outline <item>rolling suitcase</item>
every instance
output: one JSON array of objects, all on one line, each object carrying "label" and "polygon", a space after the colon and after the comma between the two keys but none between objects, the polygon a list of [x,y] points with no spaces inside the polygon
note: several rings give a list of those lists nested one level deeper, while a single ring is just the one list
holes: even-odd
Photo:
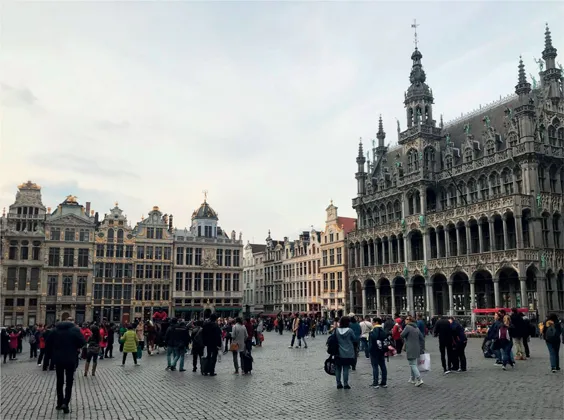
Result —
[{"label": "rolling suitcase", "polygon": [[200,360],[201,368],[201,373],[202,375],[211,373],[210,372],[210,358],[208,357],[201,357]]},{"label": "rolling suitcase", "polygon": [[242,369],[244,373],[249,373],[251,372],[253,368],[252,363],[253,365],[253,358],[250,353],[244,351],[243,356],[243,364]]}]

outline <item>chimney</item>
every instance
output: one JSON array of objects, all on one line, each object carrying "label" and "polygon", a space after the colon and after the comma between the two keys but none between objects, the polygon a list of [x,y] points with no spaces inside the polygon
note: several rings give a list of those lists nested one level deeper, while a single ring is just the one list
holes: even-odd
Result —
[{"label": "chimney", "polygon": [[173,217],[172,213],[169,217],[169,231],[172,232],[173,230]]},{"label": "chimney", "polygon": [[86,202],[86,207],[85,209],[86,215],[90,215],[91,202]]}]

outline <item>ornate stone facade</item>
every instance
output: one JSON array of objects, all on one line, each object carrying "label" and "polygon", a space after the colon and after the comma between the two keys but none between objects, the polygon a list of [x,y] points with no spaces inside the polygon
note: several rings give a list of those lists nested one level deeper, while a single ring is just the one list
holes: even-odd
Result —
[{"label": "ornate stone facade", "polygon": [[238,239],[234,230],[229,237],[218,225],[218,216],[205,199],[201,206],[192,214],[192,224],[190,229],[174,229],[174,301],[173,305],[175,316],[188,319],[201,317],[205,311],[212,312],[217,312],[225,316],[235,316],[241,313],[243,296],[241,285],[243,244],[240,234]]},{"label": "ornate stone facade", "polygon": [[132,301],[133,313],[135,318],[152,319],[153,313],[158,309],[164,309],[170,315],[171,303],[173,252],[173,217],[162,213],[158,206],[154,206],[149,213],[147,218],[143,218],[136,226],[133,232],[135,241],[133,291]]},{"label": "ornate stone facade", "polygon": [[95,241],[93,297],[93,319],[98,322],[104,318],[113,323],[127,323],[131,318],[134,269],[134,258],[136,254],[135,239],[133,231],[121,209],[116,202],[114,207],[106,214],[96,230]]},{"label": "ornate stone facade", "polygon": [[92,282],[95,218],[90,212],[90,203],[86,203],[86,207],[79,204],[76,197],[69,195],[53,212],[47,215],[45,222],[45,238],[44,267],[41,284],[41,308],[39,319],[48,324],[71,317],[79,323],[92,318]]},{"label": "ornate stone facade", "polygon": [[29,181],[18,186],[15,202],[9,208],[7,215],[3,214],[0,224],[1,259],[0,276],[2,283],[2,305],[3,309],[2,322],[4,326],[19,325],[28,325],[38,322],[41,296],[40,287],[44,256],[44,225],[46,214],[46,209],[42,202],[41,189],[38,185]]},{"label": "ornate stone facade", "polygon": [[366,159],[361,142],[357,159],[357,197],[352,200],[358,215],[358,229],[348,236],[350,289],[356,312],[389,314],[422,312],[428,315],[453,314],[474,323],[473,308],[528,307],[534,316],[544,317],[549,312],[564,312],[564,246],[562,213],[564,204],[564,101],[562,68],[556,65],[556,52],[547,26],[539,73],[540,83],[528,84],[522,60],[519,64],[515,94],[448,124],[438,123],[433,119],[433,95],[421,63],[422,55],[417,48],[412,55],[411,85],[405,95],[404,102],[407,113],[407,128],[402,131],[398,125],[398,147],[389,148],[384,145],[385,133],[380,119],[377,142],[373,142],[373,161]]},{"label": "ornate stone facade", "polygon": [[256,314],[262,312],[264,308],[264,261],[266,246],[258,244],[251,244],[249,241],[243,250],[243,304],[245,308],[248,306],[250,312]]}]

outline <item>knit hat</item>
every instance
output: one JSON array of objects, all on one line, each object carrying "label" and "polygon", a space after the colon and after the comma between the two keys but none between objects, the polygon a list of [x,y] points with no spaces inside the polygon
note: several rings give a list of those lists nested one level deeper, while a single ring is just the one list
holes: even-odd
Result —
[{"label": "knit hat", "polygon": [[402,322],[401,318],[398,317],[395,321],[396,323],[400,324]]},{"label": "knit hat", "polygon": [[348,314],[348,317],[355,317],[355,314],[352,312]]}]

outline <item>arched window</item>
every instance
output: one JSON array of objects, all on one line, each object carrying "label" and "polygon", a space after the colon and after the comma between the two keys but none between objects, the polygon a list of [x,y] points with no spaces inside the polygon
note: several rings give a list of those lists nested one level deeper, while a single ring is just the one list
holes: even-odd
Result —
[{"label": "arched window", "polygon": [[497,172],[493,172],[490,176],[490,183],[492,190],[493,197],[501,195],[501,191],[500,178],[498,173]]},{"label": "arched window", "polygon": [[451,184],[448,188],[448,194],[450,202],[450,206],[456,207],[457,205],[457,199],[458,193],[457,189],[455,185]]},{"label": "arched window", "polygon": [[557,178],[557,169],[556,165],[552,165],[549,170],[549,176],[550,190],[553,194],[557,192],[557,183],[558,185]]},{"label": "arched window", "polygon": [[390,221],[394,220],[394,213],[393,208],[391,203],[388,203],[387,206],[388,221]]},{"label": "arched window", "polygon": [[416,150],[414,149],[410,149],[408,153],[408,172],[410,173],[419,170],[419,165],[418,154]]},{"label": "arched window", "polygon": [[477,185],[475,179],[471,178],[468,183],[468,188],[470,196],[470,201],[473,203],[478,201],[478,196]]},{"label": "arched window", "polygon": [[394,203],[395,219],[397,220],[401,220],[402,216],[401,204],[400,204],[399,200],[396,200]]},{"label": "arched window", "polygon": [[[552,125],[551,124],[548,128],[548,136],[549,144],[553,146],[556,146],[557,144],[557,137],[556,128]],[[558,119],[555,119],[555,126],[558,122]]]},{"label": "arched window", "polygon": [[64,276],[63,281],[63,296],[71,296],[72,294],[72,277],[68,276]]},{"label": "arched window", "polygon": [[458,186],[457,190],[459,195],[458,205],[466,205],[467,203],[467,198],[466,200],[467,194],[467,188],[466,184],[462,181],[458,183]]},{"label": "arched window", "polygon": [[114,240],[114,229],[108,229],[107,236],[107,241],[109,242],[113,242]]},{"label": "arched window", "polygon": [[509,169],[506,167],[503,171],[501,176],[503,184],[503,189],[505,194],[508,195],[513,194],[513,180],[512,175]]},{"label": "arched window", "polygon": [[435,166],[435,151],[433,147],[427,147],[425,150],[424,157],[425,169],[428,170],[434,170]]},{"label": "arched window", "polygon": [[539,165],[538,168],[538,178],[539,186],[541,191],[546,191],[545,186],[546,177],[545,168],[541,165]]},{"label": "arched window", "polygon": [[486,143],[486,156],[491,156],[495,154],[495,143],[491,140]]},{"label": "arched window", "polygon": [[441,188],[439,192],[439,198],[442,211],[448,207],[448,194],[446,189],[445,188]]},{"label": "arched window", "polygon": [[374,224],[377,225],[381,224],[380,223],[380,216],[379,211],[377,207],[375,207],[373,211]]},{"label": "arched window", "polygon": [[513,171],[513,175],[515,180],[516,186],[516,193],[522,193],[522,172],[520,168],[521,167],[516,167]]},{"label": "arched window", "polygon": [[384,205],[383,204],[380,208],[380,211],[381,223],[384,224],[387,222],[386,211],[386,209]]},{"label": "arched window", "polygon": [[447,155],[445,159],[446,169],[450,171],[452,169],[453,163],[453,159],[451,155]]},{"label": "arched window", "polygon": [[464,162],[467,163],[472,161],[473,155],[473,150],[470,148],[466,148],[464,152]]},{"label": "arched window", "polygon": [[479,186],[481,194],[481,199],[486,200],[489,198],[489,187],[487,179],[485,175],[482,175],[479,179]]},{"label": "arched window", "polygon": [[558,129],[558,144],[560,147],[564,147],[564,127],[562,127]]},{"label": "arched window", "polygon": [[86,277],[84,276],[79,276],[77,282],[77,296],[86,296],[86,288],[87,284]]},{"label": "arched window", "polygon": [[123,229],[118,229],[117,234],[117,241],[118,243],[122,243],[124,238],[124,233]]},{"label": "arched window", "polygon": [[509,136],[508,141],[508,143],[509,147],[513,148],[514,147],[517,145],[517,135],[514,133],[513,133]]},{"label": "arched window", "polygon": [[561,215],[558,213],[554,213],[553,216],[553,232],[555,249],[562,249],[561,233],[560,229],[560,225]]}]

